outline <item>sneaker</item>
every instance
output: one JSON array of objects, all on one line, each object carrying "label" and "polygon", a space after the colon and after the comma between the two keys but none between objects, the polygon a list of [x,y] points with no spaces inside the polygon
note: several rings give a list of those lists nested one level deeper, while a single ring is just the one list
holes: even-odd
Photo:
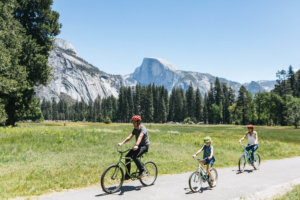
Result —
[{"label": "sneaker", "polygon": [[146,175],[146,170],[145,170],[141,173],[140,174],[138,178],[140,179]]}]

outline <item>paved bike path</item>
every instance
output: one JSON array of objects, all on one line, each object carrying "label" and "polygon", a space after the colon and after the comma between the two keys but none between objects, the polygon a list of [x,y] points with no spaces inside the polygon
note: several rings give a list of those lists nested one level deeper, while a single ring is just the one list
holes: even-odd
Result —
[{"label": "paved bike path", "polygon": [[293,183],[300,184],[300,157],[296,157],[292,158],[279,160],[273,160],[262,162],[259,170],[254,170],[251,166],[247,165],[244,173],[238,174],[237,167],[218,169],[219,178],[217,186],[214,188],[209,188],[207,182],[203,186],[203,191],[198,193],[191,193],[188,184],[188,178],[191,173],[187,173],[174,175],[169,175],[159,176],[153,186],[146,187],[142,187],[140,181],[129,182],[124,184],[120,192],[114,194],[106,195],[102,190],[100,186],[91,188],[83,189],[61,193],[47,195],[39,198],[42,200],[120,200],[124,199],[137,200],[166,200],[170,199],[175,200],[185,199],[183,200],[203,199],[207,200],[214,199],[220,199],[224,200],[229,199],[239,199],[246,196],[252,195],[253,200],[259,197],[264,198],[264,191],[272,191],[272,188],[280,187],[285,184],[293,182]]}]

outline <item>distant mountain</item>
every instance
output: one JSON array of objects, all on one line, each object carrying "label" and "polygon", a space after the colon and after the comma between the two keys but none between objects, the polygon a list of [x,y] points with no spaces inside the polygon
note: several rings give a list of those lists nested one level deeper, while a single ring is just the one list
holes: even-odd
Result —
[{"label": "distant mountain", "polygon": [[[203,73],[177,70],[175,66],[160,58],[144,58],[141,66],[137,67],[133,73],[125,76],[115,75],[111,75],[99,70],[98,68],[90,64],[79,56],[74,47],[66,41],[61,39],[55,39],[54,43],[55,49],[50,54],[48,61],[49,61],[49,65],[53,67],[53,78],[47,86],[40,86],[35,88],[36,96],[42,99],[50,100],[53,98],[57,100],[61,98],[67,98],[77,100],[83,99],[86,102],[93,100],[98,96],[102,98],[112,95],[117,97],[121,86],[133,86],[137,84],[146,85],[154,83],[156,85],[162,85],[170,91],[174,88],[178,87],[187,89],[190,83],[192,83],[194,88],[199,88],[203,96],[210,88],[214,84],[216,77],[209,74]],[[274,88],[275,81],[253,81],[249,83],[244,84],[248,91],[254,94],[255,92],[264,91],[269,91]],[[219,78],[220,82],[225,83],[237,92],[241,85],[240,83],[228,80],[223,78]]]},{"label": "distant mountain", "polygon": [[41,86],[36,88],[36,95],[41,99],[51,100],[52,98],[59,99],[62,94],[70,96],[72,99],[79,100],[83,99],[84,101],[88,102],[90,99],[93,100],[98,96],[103,97],[113,95],[117,98],[120,87],[124,84],[124,80],[122,76],[118,75],[111,75],[101,71],[97,68],[90,64],[79,56],[74,47],[69,43],[64,40],[60,39],[55,39],[54,43],[55,49],[51,52],[48,60],[51,67],[53,67],[52,74],[53,72],[53,78],[50,83],[46,86]]},{"label": "distant mountain", "polygon": [[274,81],[253,81],[249,83],[245,83],[244,85],[248,91],[252,93],[253,94],[255,94],[257,92],[264,92],[264,91],[268,92],[275,88],[274,87],[276,83],[275,79]]},{"label": "distant mountain", "polygon": [[[211,85],[215,84],[216,77],[206,73],[193,72],[177,70],[175,66],[164,60],[159,58],[144,58],[144,59],[140,67],[136,68],[133,74],[125,76],[127,86],[128,85],[134,85],[139,82],[142,85],[147,85],[153,83],[157,85],[162,85],[170,91],[174,88],[178,87],[182,88],[186,90],[191,82],[194,88],[199,88],[203,96],[209,90]],[[244,84],[247,89],[252,93],[263,91],[269,91],[274,88],[275,81],[257,81],[259,82],[251,81],[253,82]],[[237,92],[242,84],[222,78],[219,78],[220,82],[225,83]]]}]

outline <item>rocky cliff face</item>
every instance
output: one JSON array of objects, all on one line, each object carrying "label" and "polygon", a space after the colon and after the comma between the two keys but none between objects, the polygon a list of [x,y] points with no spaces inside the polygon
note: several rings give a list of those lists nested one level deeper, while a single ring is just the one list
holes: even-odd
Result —
[{"label": "rocky cliff face", "polygon": [[[140,67],[136,68],[135,73],[131,74],[126,77],[126,81],[127,85],[139,83],[142,85],[147,85],[153,83],[157,85],[162,85],[170,91],[174,88],[178,87],[183,88],[186,90],[191,82],[194,88],[198,87],[203,95],[210,89],[211,84],[215,84],[214,83],[217,78],[209,74],[204,73],[184,71],[178,70],[173,65],[162,59],[158,58],[144,58],[144,59]],[[225,83],[236,91],[240,88],[241,84],[237,82],[230,81],[223,78],[219,78],[220,82]]]},{"label": "rocky cliff face", "polygon": [[[159,58],[144,58],[141,66],[137,67],[134,73],[127,75],[123,77],[119,75],[111,75],[101,71],[80,57],[73,46],[69,43],[61,39],[55,39],[54,43],[55,49],[50,53],[49,60],[49,64],[52,68],[53,78],[47,86],[40,86],[36,88],[36,96],[40,98],[49,101],[53,98],[58,100],[62,94],[70,96],[73,100],[79,100],[83,99],[86,102],[93,100],[98,96],[102,98],[112,95],[117,97],[121,86],[133,86],[137,84],[146,85],[154,83],[156,85],[162,85],[170,91],[174,88],[178,87],[187,89],[191,82],[194,88],[198,87],[203,95],[210,89],[211,84],[214,84],[216,77],[209,74],[177,70],[175,66],[164,60]],[[274,88],[275,81],[262,81],[254,82],[244,84],[245,86],[251,93],[262,91],[269,91]],[[226,83],[229,86],[236,91],[238,91],[241,85],[240,83],[231,81],[223,78],[219,78],[220,82]]]},{"label": "rocky cliff face", "polygon": [[57,101],[62,93],[69,95],[72,99],[79,100],[83,99],[84,101],[88,102],[90,99],[93,100],[98,96],[103,97],[113,95],[117,98],[119,89],[124,83],[123,77],[116,75],[110,75],[106,73],[101,71],[81,58],[80,57],[73,46],[69,43],[61,39],[55,39],[54,44],[55,48],[50,54],[49,60],[49,65],[53,68],[52,72],[53,74],[53,78],[50,83],[46,86],[41,86],[36,88],[36,92],[37,96],[41,99],[51,100],[54,97]]}]

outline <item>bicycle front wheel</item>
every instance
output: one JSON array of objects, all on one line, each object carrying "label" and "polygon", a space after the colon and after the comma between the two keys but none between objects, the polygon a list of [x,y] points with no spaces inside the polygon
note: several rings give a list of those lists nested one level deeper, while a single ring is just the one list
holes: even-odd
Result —
[{"label": "bicycle front wheel", "polygon": [[106,168],[101,177],[101,186],[104,192],[108,193],[109,194],[119,191],[123,183],[124,179],[124,173],[121,167],[117,165],[112,165],[107,168]]},{"label": "bicycle front wheel", "polygon": [[145,186],[153,185],[156,180],[158,172],[157,167],[155,163],[151,161],[147,161],[146,163],[145,161],[144,167],[146,171],[145,177],[144,175],[140,180],[141,184]]},{"label": "bicycle front wheel", "polygon": [[238,167],[239,167],[239,171],[242,173],[244,170],[246,164],[246,160],[245,155],[242,155],[239,160]]},{"label": "bicycle front wheel", "polygon": [[196,171],[192,173],[189,178],[189,187],[192,192],[199,192],[202,187],[203,181],[203,180],[199,172],[200,171]]},{"label": "bicycle front wheel", "polygon": [[253,166],[255,170],[258,170],[260,165],[261,160],[260,155],[259,153],[254,153],[254,157]]},{"label": "bicycle front wheel", "polygon": [[211,188],[216,186],[217,184],[218,178],[218,174],[216,169],[215,168],[211,168],[210,171],[212,177],[214,181],[212,182],[208,181],[208,183]]}]

